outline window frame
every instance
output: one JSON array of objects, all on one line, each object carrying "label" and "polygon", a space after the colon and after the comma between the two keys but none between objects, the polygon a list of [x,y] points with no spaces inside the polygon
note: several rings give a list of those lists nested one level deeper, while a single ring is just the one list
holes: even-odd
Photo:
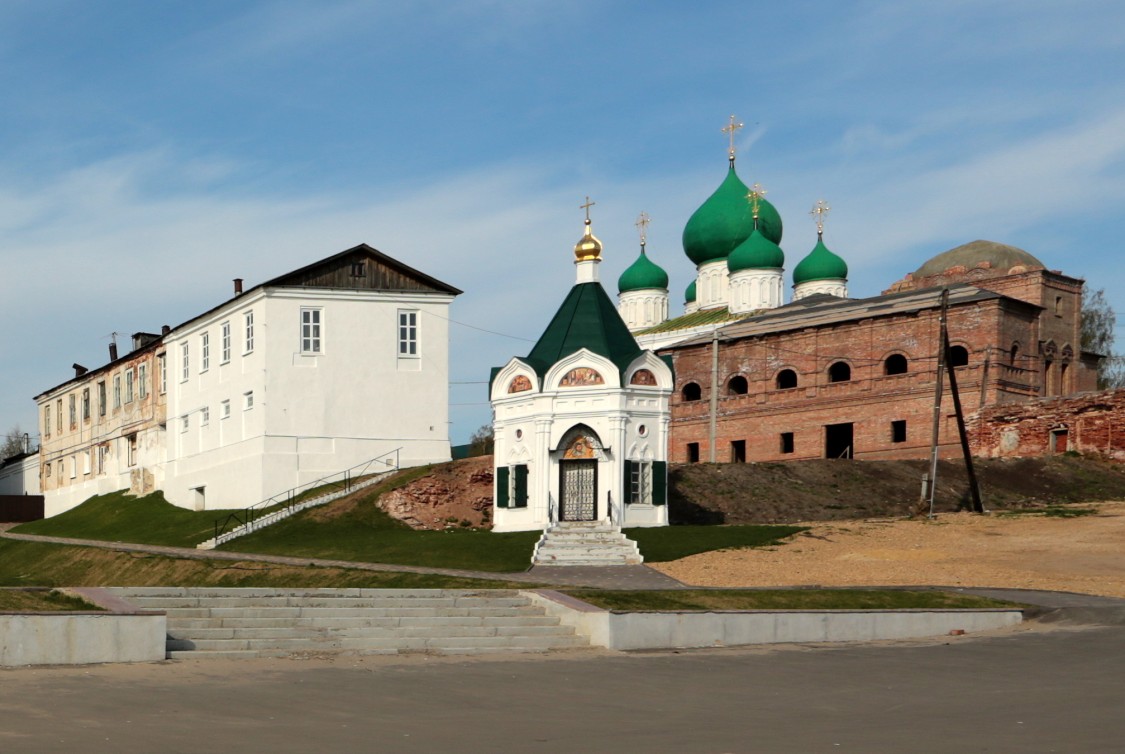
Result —
[{"label": "window frame", "polygon": [[187,382],[190,378],[190,343],[184,341],[181,345],[181,382]]},{"label": "window frame", "polygon": [[231,358],[231,322],[228,320],[221,323],[220,328],[220,365],[229,363]]},{"label": "window frame", "polygon": [[131,368],[125,371],[125,404],[127,405],[132,403],[135,397],[134,384],[134,370]]},{"label": "window frame", "polygon": [[420,324],[419,311],[415,309],[399,309],[397,320],[398,325],[397,334],[397,358],[410,359],[420,358]]},{"label": "window frame", "polygon": [[323,354],[323,307],[301,307],[300,312],[300,350],[301,354],[316,355]]},{"label": "window frame", "polygon": [[209,332],[203,332],[200,336],[200,367],[199,371],[201,374],[207,372],[209,369],[210,353]]},{"label": "window frame", "polygon": [[255,336],[254,329],[254,310],[249,310],[244,313],[244,345],[243,356],[253,353],[254,349],[254,340]]}]

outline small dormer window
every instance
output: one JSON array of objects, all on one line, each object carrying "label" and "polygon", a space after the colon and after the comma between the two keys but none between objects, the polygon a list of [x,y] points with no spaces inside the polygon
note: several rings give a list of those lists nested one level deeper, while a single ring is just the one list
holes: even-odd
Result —
[{"label": "small dormer window", "polygon": [[351,276],[359,278],[365,277],[366,273],[364,260],[356,260],[351,263]]}]

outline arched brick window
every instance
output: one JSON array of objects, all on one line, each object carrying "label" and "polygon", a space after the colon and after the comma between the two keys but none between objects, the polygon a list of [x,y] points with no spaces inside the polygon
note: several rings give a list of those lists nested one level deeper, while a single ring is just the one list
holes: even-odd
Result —
[{"label": "arched brick window", "polygon": [[745,377],[740,375],[736,375],[729,380],[727,386],[729,395],[746,395],[748,392],[748,383]]},{"label": "arched brick window", "polygon": [[958,345],[950,347],[949,358],[949,366],[956,367],[967,366],[969,361],[969,355],[966,347]]},{"label": "arched brick window", "polygon": [[777,374],[776,381],[776,385],[777,389],[791,389],[798,387],[798,380],[797,373],[791,369],[783,369]]},{"label": "arched brick window", "polygon": [[884,373],[887,375],[893,375],[904,374],[908,372],[908,360],[903,354],[892,354],[885,359],[884,366]]},{"label": "arched brick window", "polygon": [[845,382],[850,381],[851,377],[851,370],[849,365],[843,361],[838,361],[829,366],[828,371],[828,379],[830,383]]},{"label": "arched brick window", "polygon": [[698,401],[701,400],[702,394],[701,388],[699,384],[693,382],[689,382],[682,387],[682,397],[683,401],[688,402]]}]

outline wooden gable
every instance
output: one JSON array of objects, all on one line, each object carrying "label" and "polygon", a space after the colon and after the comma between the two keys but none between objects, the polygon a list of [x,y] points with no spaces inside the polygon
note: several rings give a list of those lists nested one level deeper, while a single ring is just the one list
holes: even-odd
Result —
[{"label": "wooden gable", "polygon": [[264,283],[265,286],[274,286],[349,289],[414,292],[431,292],[458,295],[461,291],[414,269],[366,245],[362,244],[338,254]]}]

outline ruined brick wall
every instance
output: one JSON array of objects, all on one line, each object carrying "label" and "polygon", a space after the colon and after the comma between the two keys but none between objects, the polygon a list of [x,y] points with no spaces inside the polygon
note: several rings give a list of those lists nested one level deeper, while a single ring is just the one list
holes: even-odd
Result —
[{"label": "ruined brick wall", "polygon": [[[770,461],[824,458],[828,452],[827,425],[851,424],[855,458],[927,458],[930,448],[939,317],[937,308],[908,315],[874,317],[829,327],[819,327],[720,343],[717,385],[712,386],[712,349],[710,344],[673,349],[678,390],[673,394],[669,457],[675,463],[689,460],[689,444],[697,445],[700,461],[710,460],[710,396],[717,390],[715,461],[734,461],[743,446],[746,461]],[[956,370],[964,410],[967,414],[990,402],[1026,400],[1038,393],[1034,370],[1006,368],[1000,356],[1006,352],[1007,337],[1033,342],[1038,319],[1021,307],[1000,299],[951,307],[949,314],[951,342],[969,351],[969,364]],[[941,406],[939,441],[944,456],[960,453],[952,401],[947,389]],[[905,374],[886,375],[886,358],[894,353],[906,357],[908,368]],[[848,364],[852,379],[842,382],[829,381],[829,367],[840,360]],[[778,389],[778,374],[788,368],[797,374],[796,388]],[[684,387],[691,383],[700,386],[700,400],[685,400]],[[905,438],[894,437],[892,422],[905,422]],[[792,451],[784,452],[782,434],[792,434]],[[746,379],[746,393],[737,392],[741,379]]]},{"label": "ruined brick wall", "polygon": [[1016,405],[1009,404],[986,407],[969,419],[970,437],[974,455],[993,457],[1037,456],[1071,450],[1099,455],[1125,462],[1125,389],[1084,394],[1070,397],[1043,399]]}]

